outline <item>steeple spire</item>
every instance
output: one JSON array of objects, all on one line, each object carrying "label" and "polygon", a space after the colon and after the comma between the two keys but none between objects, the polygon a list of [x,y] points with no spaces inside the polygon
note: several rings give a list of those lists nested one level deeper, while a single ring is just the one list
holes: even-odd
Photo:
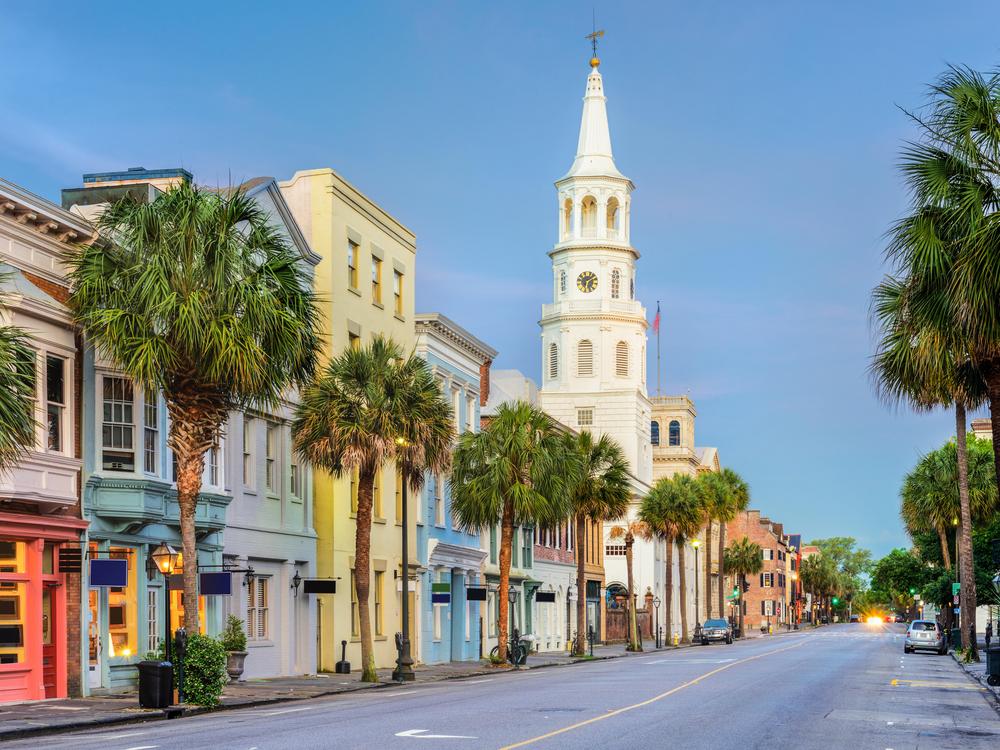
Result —
[{"label": "steeple spire", "polygon": [[591,69],[587,82],[576,157],[566,177],[587,176],[606,176],[623,178],[614,163],[602,79],[598,69],[600,62],[596,50],[597,41],[605,32],[596,30],[586,37],[593,44],[593,56],[590,61]]}]

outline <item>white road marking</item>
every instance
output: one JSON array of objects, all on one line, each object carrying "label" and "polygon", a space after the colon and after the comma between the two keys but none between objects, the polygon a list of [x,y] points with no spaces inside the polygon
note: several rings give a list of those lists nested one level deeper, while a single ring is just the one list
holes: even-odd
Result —
[{"label": "white road marking", "polygon": [[69,706],[47,705],[38,705],[37,708],[49,710],[74,711],[82,711],[87,710],[87,707],[73,707]]},{"label": "white road marking", "polygon": [[477,684],[491,682],[496,678],[485,678],[487,679],[468,680],[463,684]]},{"label": "white road marking", "polygon": [[274,711],[263,712],[262,715],[269,716],[279,715],[284,714],[312,710],[319,707],[317,706],[304,706],[306,707],[292,708]]},{"label": "white road marking", "polygon": [[729,659],[659,659],[647,661],[643,663],[651,665],[667,663],[692,664],[721,664],[735,661],[736,660],[731,658]]},{"label": "white road marking", "polygon": [[152,750],[160,746],[156,745],[144,745],[142,746],[136,746],[129,748],[124,749],[126,750]]},{"label": "white road marking", "polygon": [[424,739],[478,739],[472,736],[451,735],[429,734],[423,734],[430,730],[422,729],[413,729],[396,733],[395,736],[400,737],[406,737]]}]

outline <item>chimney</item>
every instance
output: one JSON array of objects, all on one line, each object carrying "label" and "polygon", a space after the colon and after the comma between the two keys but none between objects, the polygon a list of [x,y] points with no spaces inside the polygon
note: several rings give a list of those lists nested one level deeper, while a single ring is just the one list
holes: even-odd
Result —
[{"label": "chimney", "polygon": [[489,399],[490,391],[490,371],[492,360],[486,360],[480,367],[480,407],[485,407]]}]

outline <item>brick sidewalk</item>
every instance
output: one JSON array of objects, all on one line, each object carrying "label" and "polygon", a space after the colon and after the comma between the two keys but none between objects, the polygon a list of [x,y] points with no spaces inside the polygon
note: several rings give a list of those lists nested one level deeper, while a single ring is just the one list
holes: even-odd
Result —
[{"label": "brick sidewalk", "polygon": [[[101,726],[167,719],[169,713],[177,715],[178,707],[165,710],[139,708],[136,693],[82,698],[0,704],[0,741],[32,735],[54,733]],[[196,706],[182,706],[184,717],[210,711],[307,699],[365,690],[389,688],[396,684],[391,679],[391,669],[378,670],[379,683],[365,683],[360,681],[360,672],[353,672],[349,675],[327,674],[265,679],[254,679],[226,685],[220,709],[207,709]],[[455,662],[414,667],[419,682],[432,682],[494,674],[500,671],[513,671],[512,667],[495,667],[485,662]],[[591,660],[573,658],[563,653],[530,654],[525,670],[564,666]],[[594,646],[594,661],[637,655],[625,652],[623,644]],[[651,643],[647,643],[645,654],[654,650]]]}]

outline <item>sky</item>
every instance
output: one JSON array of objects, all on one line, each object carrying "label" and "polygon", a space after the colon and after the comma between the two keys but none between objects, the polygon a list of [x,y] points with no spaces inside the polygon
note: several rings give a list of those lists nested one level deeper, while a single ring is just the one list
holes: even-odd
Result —
[{"label": "sky", "polygon": [[[688,394],[697,402],[697,444],[717,446],[722,461],[748,479],[755,508],[807,539],[849,534],[878,555],[908,543],[897,514],[900,479],[919,457],[955,433],[950,413],[917,414],[880,404],[866,374],[873,338],[868,316],[869,292],[882,276],[883,232],[907,207],[896,163],[902,144],[916,133],[903,111],[925,103],[928,85],[952,63],[989,71],[1000,62],[1000,7],[990,2],[964,2],[961,14],[942,2],[704,2],[604,3],[538,2],[58,3],[37,1],[6,6],[0,32],[6,74],[0,77],[0,175],[56,202],[61,188],[81,185],[81,173],[136,167],[187,167],[200,183],[224,184],[263,174],[286,179],[298,169],[331,166],[417,233],[417,310],[443,312],[501,352],[494,365],[540,378],[539,307],[552,296],[548,252],[557,238],[555,181],[566,172],[574,155],[588,64],[592,12],[606,33],[600,51],[616,164],[637,186],[631,207],[632,241],[640,253],[636,293],[652,315],[661,302],[663,394]],[[648,382],[655,393],[655,344],[650,341]]]}]

